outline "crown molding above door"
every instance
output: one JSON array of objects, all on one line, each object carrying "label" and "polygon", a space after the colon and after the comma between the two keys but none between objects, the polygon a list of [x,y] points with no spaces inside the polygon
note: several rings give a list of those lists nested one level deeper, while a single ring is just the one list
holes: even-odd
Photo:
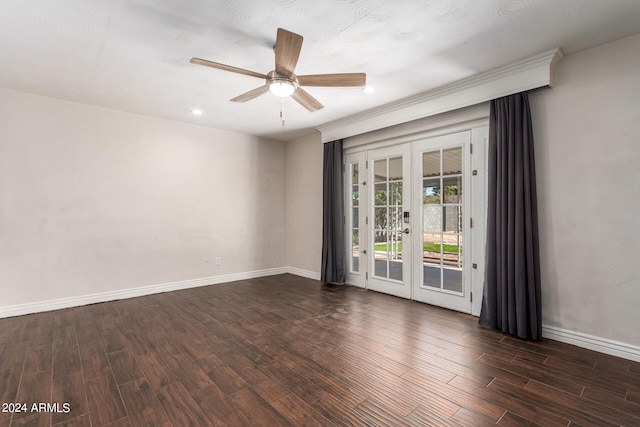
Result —
[{"label": "crown molding above door", "polygon": [[556,64],[564,57],[559,47],[514,63],[472,76],[432,90],[392,103],[321,125],[317,129],[322,133],[322,141],[326,142],[361,134],[372,131],[473,105],[512,94],[547,86],[553,87],[553,72]]}]

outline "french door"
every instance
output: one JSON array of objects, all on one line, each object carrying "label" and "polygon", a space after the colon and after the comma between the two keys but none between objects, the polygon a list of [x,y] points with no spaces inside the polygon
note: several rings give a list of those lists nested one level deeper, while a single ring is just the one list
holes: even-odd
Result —
[{"label": "french door", "polygon": [[470,233],[470,218],[468,206],[467,190],[470,186],[469,161],[470,131],[416,141],[413,167],[414,181],[420,183],[414,194],[414,207],[419,218],[413,246],[418,254],[414,263],[413,299],[464,312],[471,312],[470,269],[470,263],[465,262],[470,251],[467,247],[467,238]]},{"label": "french door", "polygon": [[366,151],[345,155],[344,161],[345,167],[344,175],[345,187],[345,227],[347,260],[346,261],[346,281],[350,284],[361,287],[366,287],[368,278],[367,253],[367,241],[368,233],[366,228],[368,200],[366,192],[367,170]]},{"label": "french door", "polygon": [[409,207],[411,203],[410,156],[410,144],[403,144],[388,148],[370,150],[345,156],[346,210],[345,222],[347,233],[347,282],[362,287],[407,298],[411,298],[411,255],[412,249],[408,219]]},{"label": "french door", "polygon": [[[388,147],[367,149],[345,155],[345,195],[347,242],[347,282],[369,289],[473,314],[479,313],[483,276],[484,243],[485,179],[484,155],[487,126],[454,133],[416,140]],[[474,289],[477,297],[473,300]]]},{"label": "french door", "polygon": [[411,256],[412,252],[409,223],[404,221],[409,218],[411,186],[410,173],[410,144],[404,144],[386,148],[368,151],[368,197],[367,235],[368,239],[368,288],[374,290],[407,298],[411,298]]}]

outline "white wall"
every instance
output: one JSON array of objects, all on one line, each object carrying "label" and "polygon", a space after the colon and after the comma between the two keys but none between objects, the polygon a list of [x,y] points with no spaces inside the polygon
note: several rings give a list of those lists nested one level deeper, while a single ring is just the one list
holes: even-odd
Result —
[{"label": "white wall", "polygon": [[[0,89],[0,310],[11,306],[80,296],[286,266],[286,144],[248,136]],[[215,266],[215,256],[222,257],[222,265]]]},{"label": "white wall", "polygon": [[308,136],[291,141],[287,145],[287,260],[292,272],[319,279],[320,275],[322,240],[322,190],[323,146],[320,133],[316,132]]},{"label": "white wall", "polygon": [[544,325],[640,346],[640,193],[640,73],[640,34],[619,41],[568,56],[556,67],[556,84],[552,90],[541,90],[530,96],[534,126],[539,206],[542,278],[543,319]]}]

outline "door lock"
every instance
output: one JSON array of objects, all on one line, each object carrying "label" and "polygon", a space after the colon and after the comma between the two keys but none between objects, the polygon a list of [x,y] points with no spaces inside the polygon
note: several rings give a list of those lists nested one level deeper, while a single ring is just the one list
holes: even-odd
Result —
[{"label": "door lock", "polygon": [[409,228],[405,228],[403,231],[404,234],[409,234],[410,232]]}]

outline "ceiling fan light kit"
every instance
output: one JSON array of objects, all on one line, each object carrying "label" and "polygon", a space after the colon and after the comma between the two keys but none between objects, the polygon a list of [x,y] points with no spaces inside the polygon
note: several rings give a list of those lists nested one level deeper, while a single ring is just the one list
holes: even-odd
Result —
[{"label": "ceiling fan light kit", "polygon": [[246,102],[268,92],[283,98],[291,96],[298,103],[311,112],[322,109],[324,105],[299,86],[343,87],[366,86],[366,73],[319,74],[315,75],[296,76],[294,72],[301,50],[303,37],[299,35],[278,27],[276,41],[274,48],[275,56],[275,69],[266,74],[264,74],[198,58],[192,58],[190,62],[196,64],[259,78],[265,79],[265,85],[230,99],[235,102]]},{"label": "ceiling fan light kit", "polygon": [[287,97],[292,95],[297,89],[294,85],[289,82],[285,81],[280,81],[276,82],[269,83],[269,91],[275,95],[279,97]]},{"label": "ceiling fan light kit", "polygon": [[293,95],[298,89],[299,85],[295,75],[288,77],[279,74],[274,71],[267,75],[266,83],[268,87],[270,92],[279,97],[287,97]]}]

